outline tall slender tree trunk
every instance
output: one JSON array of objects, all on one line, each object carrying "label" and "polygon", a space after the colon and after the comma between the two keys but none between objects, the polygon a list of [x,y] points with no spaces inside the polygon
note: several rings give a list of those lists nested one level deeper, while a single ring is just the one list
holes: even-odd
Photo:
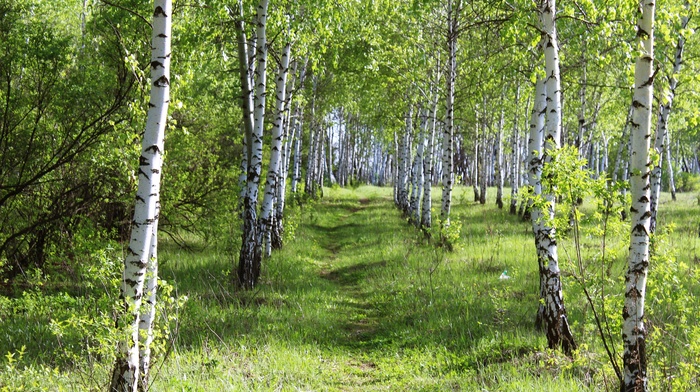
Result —
[{"label": "tall slender tree trunk", "polygon": [[274,203],[276,193],[277,183],[280,179],[281,152],[283,147],[285,105],[287,100],[286,91],[289,66],[290,44],[286,44],[283,50],[275,88],[276,93],[275,114],[275,119],[272,127],[271,134],[272,141],[271,146],[270,157],[259,222],[259,237],[258,242],[262,242],[265,246],[264,253],[267,258],[271,255],[272,243],[272,227]]},{"label": "tall slender tree trunk", "polygon": [[[437,121],[438,94],[436,93],[433,99],[434,99],[432,106],[430,131],[427,136],[427,150],[428,152],[424,160],[423,169],[425,182],[422,209],[422,217],[421,224],[426,233],[428,232],[432,225],[432,214],[431,210],[432,206],[432,193],[433,163],[432,159],[435,154],[435,143],[434,143]],[[439,83],[439,75],[437,79],[436,83]]]},{"label": "tall slender tree trunk", "polygon": [[153,225],[153,231],[150,248],[149,261],[144,292],[145,304],[142,304],[139,320],[139,365],[138,390],[144,392],[148,391],[149,387],[149,382],[151,359],[151,345],[154,339],[154,327],[156,312],[158,272],[157,245],[158,218],[160,211],[160,202],[157,202],[156,209],[156,218]]},{"label": "tall slender tree trunk", "polygon": [[[545,301],[545,317],[546,331],[549,348],[561,347],[565,353],[569,354],[577,348],[569,326],[563,299],[562,286],[558,262],[557,243],[555,229],[552,225],[555,213],[555,198],[553,192],[548,192],[543,195],[549,204],[545,226],[540,234],[538,251],[543,255],[539,256],[548,261],[545,271],[546,292]],[[555,22],[555,15],[556,9],[554,0],[543,0],[540,9],[540,16],[544,34],[544,40],[547,104],[545,142],[543,155],[544,165],[550,164],[552,160],[551,151],[559,148],[559,142],[561,134],[561,99],[558,51],[558,45]]]},{"label": "tall slender tree trunk", "polygon": [[317,145],[316,150],[318,155],[317,156],[316,170],[314,184],[314,194],[323,198],[323,189],[325,177],[326,164],[325,133],[322,127],[324,126],[321,120],[317,124]]},{"label": "tall slender tree trunk", "polygon": [[517,203],[519,188],[520,166],[520,131],[518,125],[518,118],[519,118],[517,109],[519,104],[520,94],[520,86],[518,86],[516,90],[515,101],[515,108],[516,108],[513,125],[512,148],[511,182],[511,198],[510,202],[509,213],[515,215],[517,212]]},{"label": "tall slender tree trunk", "polygon": [[481,166],[480,161],[480,156],[479,152],[480,148],[480,138],[479,127],[481,126],[479,121],[477,118],[477,123],[475,129],[476,134],[474,140],[474,153],[472,169],[472,182],[474,197],[474,202],[480,202],[480,170]]},{"label": "tall slender tree trunk", "polygon": [[442,152],[443,156],[442,191],[441,222],[444,227],[449,226],[452,191],[454,179],[453,166],[454,128],[454,109],[455,89],[457,66],[456,62],[458,30],[458,15],[461,5],[461,0],[457,0],[456,8],[452,0],[448,0],[448,36],[447,34],[448,53],[447,97],[446,110],[446,122],[443,137]]},{"label": "tall slender tree trunk", "polygon": [[641,53],[635,64],[635,85],[633,101],[634,112],[632,118],[631,136],[632,144],[630,162],[631,173],[630,180],[630,188],[632,203],[631,210],[631,233],[629,263],[626,279],[626,286],[623,316],[622,338],[624,351],[623,356],[623,378],[620,389],[624,392],[642,392],[647,390],[646,327],[644,321],[644,305],[649,257],[650,217],[650,178],[651,164],[649,154],[651,130],[653,94],[654,23],[655,4],[653,0],[640,0],[639,5],[639,15],[637,23],[637,37],[640,41]]},{"label": "tall slender tree trunk", "polygon": [[[171,27],[172,5],[170,0],[156,0],[154,3],[151,62],[151,77],[152,83],[146,125],[139,162],[138,181],[131,235],[124,264],[120,296],[125,311],[119,316],[118,325],[125,333],[125,340],[120,343],[109,387],[110,391],[125,392],[133,392],[139,388],[139,380],[148,383],[149,356],[144,363],[145,367],[141,372],[140,352],[150,356],[148,335],[140,348],[139,323],[142,316],[152,323],[154,316],[150,313],[155,305],[155,279],[157,279],[156,252],[157,247],[156,236],[159,206],[160,186],[164,147],[164,135],[169,103],[169,87],[171,51]],[[142,302],[146,295],[147,306],[142,310]],[[143,290],[148,280],[147,293]]]},{"label": "tall slender tree trunk", "polygon": [[673,201],[677,201],[676,194],[676,190],[674,178],[674,169],[672,164],[670,148],[670,133],[667,129],[666,133],[665,156],[667,163],[667,169],[669,188]]},{"label": "tall slender tree trunk", "polygon": [[[314,198],[313,191],[313,184],[315,176],[316,152],[315,150],[316,146],[316,133],[313,125],[315,120],[311,119],[311,125],[309,128],[309,149],[307,157],[307,168],[305,182],[305,193],[310,196]],[[314,111],[313,102],[312,100],[312,116]]]},{"label": "tall slender tree trunk", "polygon": [[292,174],[292,192],[297,193],[299,184],[302,179],[301,167],[302,165],[302,149],[303,131],[302,122],[303,109],[300,104],[295,104],[294,114],[292,116],[296,128],[295,137],[293,145],[294,156]]},{"label": "tall slender tree trunk", "polygon": [[400,145],[400,141],[395,130],[394,132],[394,153],[396,157],[395,162],[395,166],[393,169],[393,189],[394,203],[397,208],[400,208],[399,201],[399,180],[400,176],[399,171],[401,170]]},{"label": "tall slender tree trunk", "polygon": [[413,169],[417,184],[412,199],[412,221],[416,227],[421,227],[421,196],[423,196],[423,190],[425,185],[424,166],[425,139],[428,125],[428,110],[426,106],[420,109],[420,127],[416,156]]},{"label": "tall slender tree trunk", "polygon": [[500,210],[503,208],[503,191],[504,179],[503,156],[502,138],[503,134],[503,129],[505,121],[504,114],[505,116],[503,105],[504,105],[503,98],[501,98],[501,110],[498,128],[497,140],[495,142],[496,151],[495,170],[495,180],[497,189],[496,200],[496,204]]},{"label": "tall slender tree trunk", "polygon": [[404,197],[406,176],[405,173],[405,156],[404,152],[405,148],[405,137],[403,133],[397,136],[397,161],[398,159],[396,189],[397,198],[396,200],[398,209],[403,211],[403,207]]},{"label": "tall slender tree trunk", "polygon": [[[545,124],[546,102],[546,88],[544,79],[538,79],[535,86],[535,97],[530,124],[530,128],[528,144],[528,180],[530,187],[529,192],[531,197],[528,203],[532,203],[532,197],[539,197],[542,193],[541,177],[543,165],[544,132]],[[541,233],[544,227],[543,222],[543,214],[540,208],[530,208],[530,218],[532,222],[538,261],[540,282],[539,305],[536,318],[535,325],[537,329],[544,329],[545,309],[544,302],[546,295],[546,288],[545,271],[548,260],[544,257],[544,253],[539,251],[541,247],[540,243]]]},{"label": "tall slender tree trunk", "polygon": [[336,183],[336,179],[333,170],[334,159],[333,152],[333,133],[332,131],[333,127],[329,125],[327,135],[327,152],[326,157],[327,159],[325,164],[326,166],[327,174],[330,184],[332,185]]},{"label": "tall slender tree trunk", "polygon": [[307,169],[305,185],[305,193],[314,199],[317,197],[316,190],[316,177],[318,148],[318,144],[317,140],[319,137],[316,127],[316,99],[318,83],[317,76],[313,75],[313,90],[311,104],[311,122],[309,132],[309,152],[307,158]]},{"label": "tall slender tree trunk", "polygon": [[625,153],[628,152],[629,136],[628,134],[632,116],[633,108],[630,104],[630,106],[628,113],[622,132],[620,139],[618,150],[616,155],[615,162],[612,173],[612,181],[615,182],[617,181],[622,173],[619,171],[624,170],[624,162],[628,161],[625,157]]},{"label": "tall slender tree trunk", "polygon": [[[671,77],[670,77],[668,94],[665,100],[662,99],[656,131],[654,148],[659,158],[651,173],[651,206],[650,233],[654,233],[656,228],[659,199],[661,190],[662,174],[662,168],[667,149],[666,143],[669,139],[668,130],[668,119],[671,112],[676,89],[678,81],[677,76],[681,69],[685,38],[681,32],[678,39],[674,61],[674,65]],[[683,30],[688,26],[689,16],[683,16],[681,23],[681,30]],[[670,166],[668,173],[674,172]],[[675,189],[673,189],[673,196],[675,201]],[[686,2],[686,10],[690,7]]]},{"label": "tall slender tree trunk", "polygon": [[[411,106],[408,113],[406,121],[406,131],[404,135],[404,148],[403,152],[404,172],[405,178],[404,183],[402,206],[402,211],[406,216],[410,216],[410,193],[412,177],[412,168],[411,159],[413,127],[413,107]],[[361,146],[362,150],[360,162],[360,166],[363,167],[365,162],[364,143],[362,143]]]},{"label": "tall slender tree trunk", "polygon": [[[272,233],[272,249],[281,249],[283,245],[282,237],[284,232],[284,213],[286,202],[287,178],[290,172],[292,151],[296,146],[297,142],[301,139],[299,135],[302,131],[301,126],[300,112],[298,103],[294,105],[295,107],[294,111],[291,110],[292,105],[292,91],[294,91],[294,81],[287,91],[287,101],[285,105],[287,113],[287,119],[285,128],[288,134],[285,138],[285,152],[283,160],[284,166],[283,172],[277,183],[277,201]],[[306,73],[306,61],[302,66],[299,72],[299,88],[303,89]],[[295,160],[293,168],[297,169]],[[293,178],[297,173],[292,173]]]},{"label": "tall slender tree trunk", "polygon": [[581,60],[583,65],[582,69],[581,84],[579,92],[580,107],[578,117],[578,133],[575,145],[578,150],[579,158],[585,158],[584,147],[584,140],[586,128],[586,94],[587,80],[586,57],[585,59],[586,51],[586,45],[584,40],[584,49],[582,52],[582,58]]},{"label": "tall slender tree trunk", "polygon": [[267,48],[266,29],[268,0],[261,0],[257,6],[256,53],[256,60],[258,64],[255,69],[254,125],[252,139],[252,152],[249,162],[246,190],[244,201],[244,220],[242,236],[242,244],[240,252],[238,270],[238,278],[241,286],[251,290],[257,282],[260,272],[262,252],[261,244],[258,240],[257,203],[262,166],[262,147],[266,97],[265,93],[266,89]]},{"label": "tall slender tree trunk", "polygon": [[398,146],[399,162],[397,185],[398,208],[405,214],[407,214],[410,207],[408,191],[409,187],[410,167],[410,135],[412,127],[412,106],[408,107],[405,117],[406,130],[399,136]]},{"label": "tall slender tree trunk", "polygon": [[[480,187],[479,198],[479,204],[485,205],[487,196],[487,192],[489,173],[489,167],[488,163],[489,153],[489,145],[487,133],[487,118],[485,112],[482,115],[480,124],[481,126],[480,140],[479,144],[481,149],[479,168],[479,183]],[[484,105],[484,112],[486,109],[486,105]]]},{"label": "tall slender tree trunk", "polygon": [[239,180],[241,207],[247,190],[247,178],[249,161],[252,155],[253,125],[254,121],[253,114],[253,99],[252,78],[253,68],[249,61],[249,56],[248,43],[245,32],[243,11],[241,1],[236,3],[236,12],[231,12],[230,16],[234,19],[237,36],[239,68],[239,76],[242,90],[241,101],[241,107],[243,114],[243,131],[244,131],[241,173]]}]

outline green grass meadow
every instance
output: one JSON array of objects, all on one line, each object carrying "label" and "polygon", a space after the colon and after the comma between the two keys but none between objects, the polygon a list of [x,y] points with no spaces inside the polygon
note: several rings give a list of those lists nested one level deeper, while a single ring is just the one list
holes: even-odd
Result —
[{"label": "green grass meadow", "polygon": [[[461,228],[455,248],[451,253],[433,243],[407,221],[393,205],[391,188],[361,186],[356,189],[325,189],[325,198],[289,210],[295,219],[294,237],[264,262],[260,285],[252,292],[237,291],[233,285],[234,253],[193,241],[193,249],[185,250],[164,239],[160,251],[160,276],[174,287],[170,295],[185,301],[180,307],[170,305],[160,321],[169,318],[167,336],[174,337],[171,343],[165,342],[153,370],[153,391],[612,391],[620,389],[595,325],[593,311],[583,294],[583,286],[591,293],[598,313],[606,318],[616,356],[621,352],[620,321],[629,226],[620,223],[605,235],[595,229],[594,206],[587,202],[582,208],[592,219],[582,222],[581,240],[582,264],[578,264],[573,238],[561,239],[559,251],[563,277],[565,303],[580,350],[571,358],[547,349],[545,335],[534,328],[539,282],[531,224],[494,206],[495,189],[490,189],[487,205],[473,203],[471,187],[454,190],[452,226]],[[86,293],[39,294],[30,290],[22,297],[0,299],[0,390],[57,391],[103,390],[111,364],[109,354],[89,345],[109,347],[111,336],[94,337],[99,325],[108,324],[112,315],[100,313],[101,305]],[[654,241],[659,256],[653,260],[647,295],[651,390],[694,390],[700,376],[700,329],[698,325],[698,230],[700,219],[696,194],[680,194],[677,203],[664,193],[661,203],[659,236]],[[439,216],[439,191],[436,187],[433,214]],[[510,279],[498,279],[505,270]]]}]

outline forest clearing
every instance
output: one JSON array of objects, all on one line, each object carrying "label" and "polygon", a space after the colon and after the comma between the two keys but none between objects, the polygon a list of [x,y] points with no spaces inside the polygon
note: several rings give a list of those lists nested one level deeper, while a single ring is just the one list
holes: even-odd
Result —
[{"label": "forest clearing", "polygon": [[700,185],[700,34],[696,34],[700,3],[691,1],[553,0],[0,0],[0,354],[0,391],[91,390],[118,392],[189,390],[590,390],[632,392],[693,390],[699,384],[700,342],[697,291]]}]

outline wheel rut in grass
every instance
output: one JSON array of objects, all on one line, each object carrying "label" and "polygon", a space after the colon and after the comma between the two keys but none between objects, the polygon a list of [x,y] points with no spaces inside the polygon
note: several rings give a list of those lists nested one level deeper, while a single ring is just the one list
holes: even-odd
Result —
[{"label": "wheel rut in grass", "polygon": [[[339,217],[336,225],[324,228],[327,234],[322,240],[321,246],[329,252],[327,267],[322,269],[319,274],[324,279],[335,284],[338,295],[337,309],[342,312],[346,321],[341,327],[344,332],[344,341],[337,342],[347,347],[361,349],[375,346],[383,315],[381,308],[371,300],[370,288],[365,283],[366,276],[373,270],[384,267],[387,261],[382,260],[358,260],[356,250],[368,247],[374,238],[366,235],[370,230],[365,214],[372,213],[366,209],[374,203],[371,199],[358,199],[358,203],[345,208],[350,213]],[[368,369],[374,368],[362,362],[360,367]]]}]

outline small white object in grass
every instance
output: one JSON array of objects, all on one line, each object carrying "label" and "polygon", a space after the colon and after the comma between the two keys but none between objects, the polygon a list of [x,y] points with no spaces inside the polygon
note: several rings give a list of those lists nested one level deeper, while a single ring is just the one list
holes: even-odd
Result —
[{"label": "small white object in grass", "polygon": [[507,276],[507,269],[503,271],[499,277],[500,280],[510,279],[511,278],[508,274]]}]

